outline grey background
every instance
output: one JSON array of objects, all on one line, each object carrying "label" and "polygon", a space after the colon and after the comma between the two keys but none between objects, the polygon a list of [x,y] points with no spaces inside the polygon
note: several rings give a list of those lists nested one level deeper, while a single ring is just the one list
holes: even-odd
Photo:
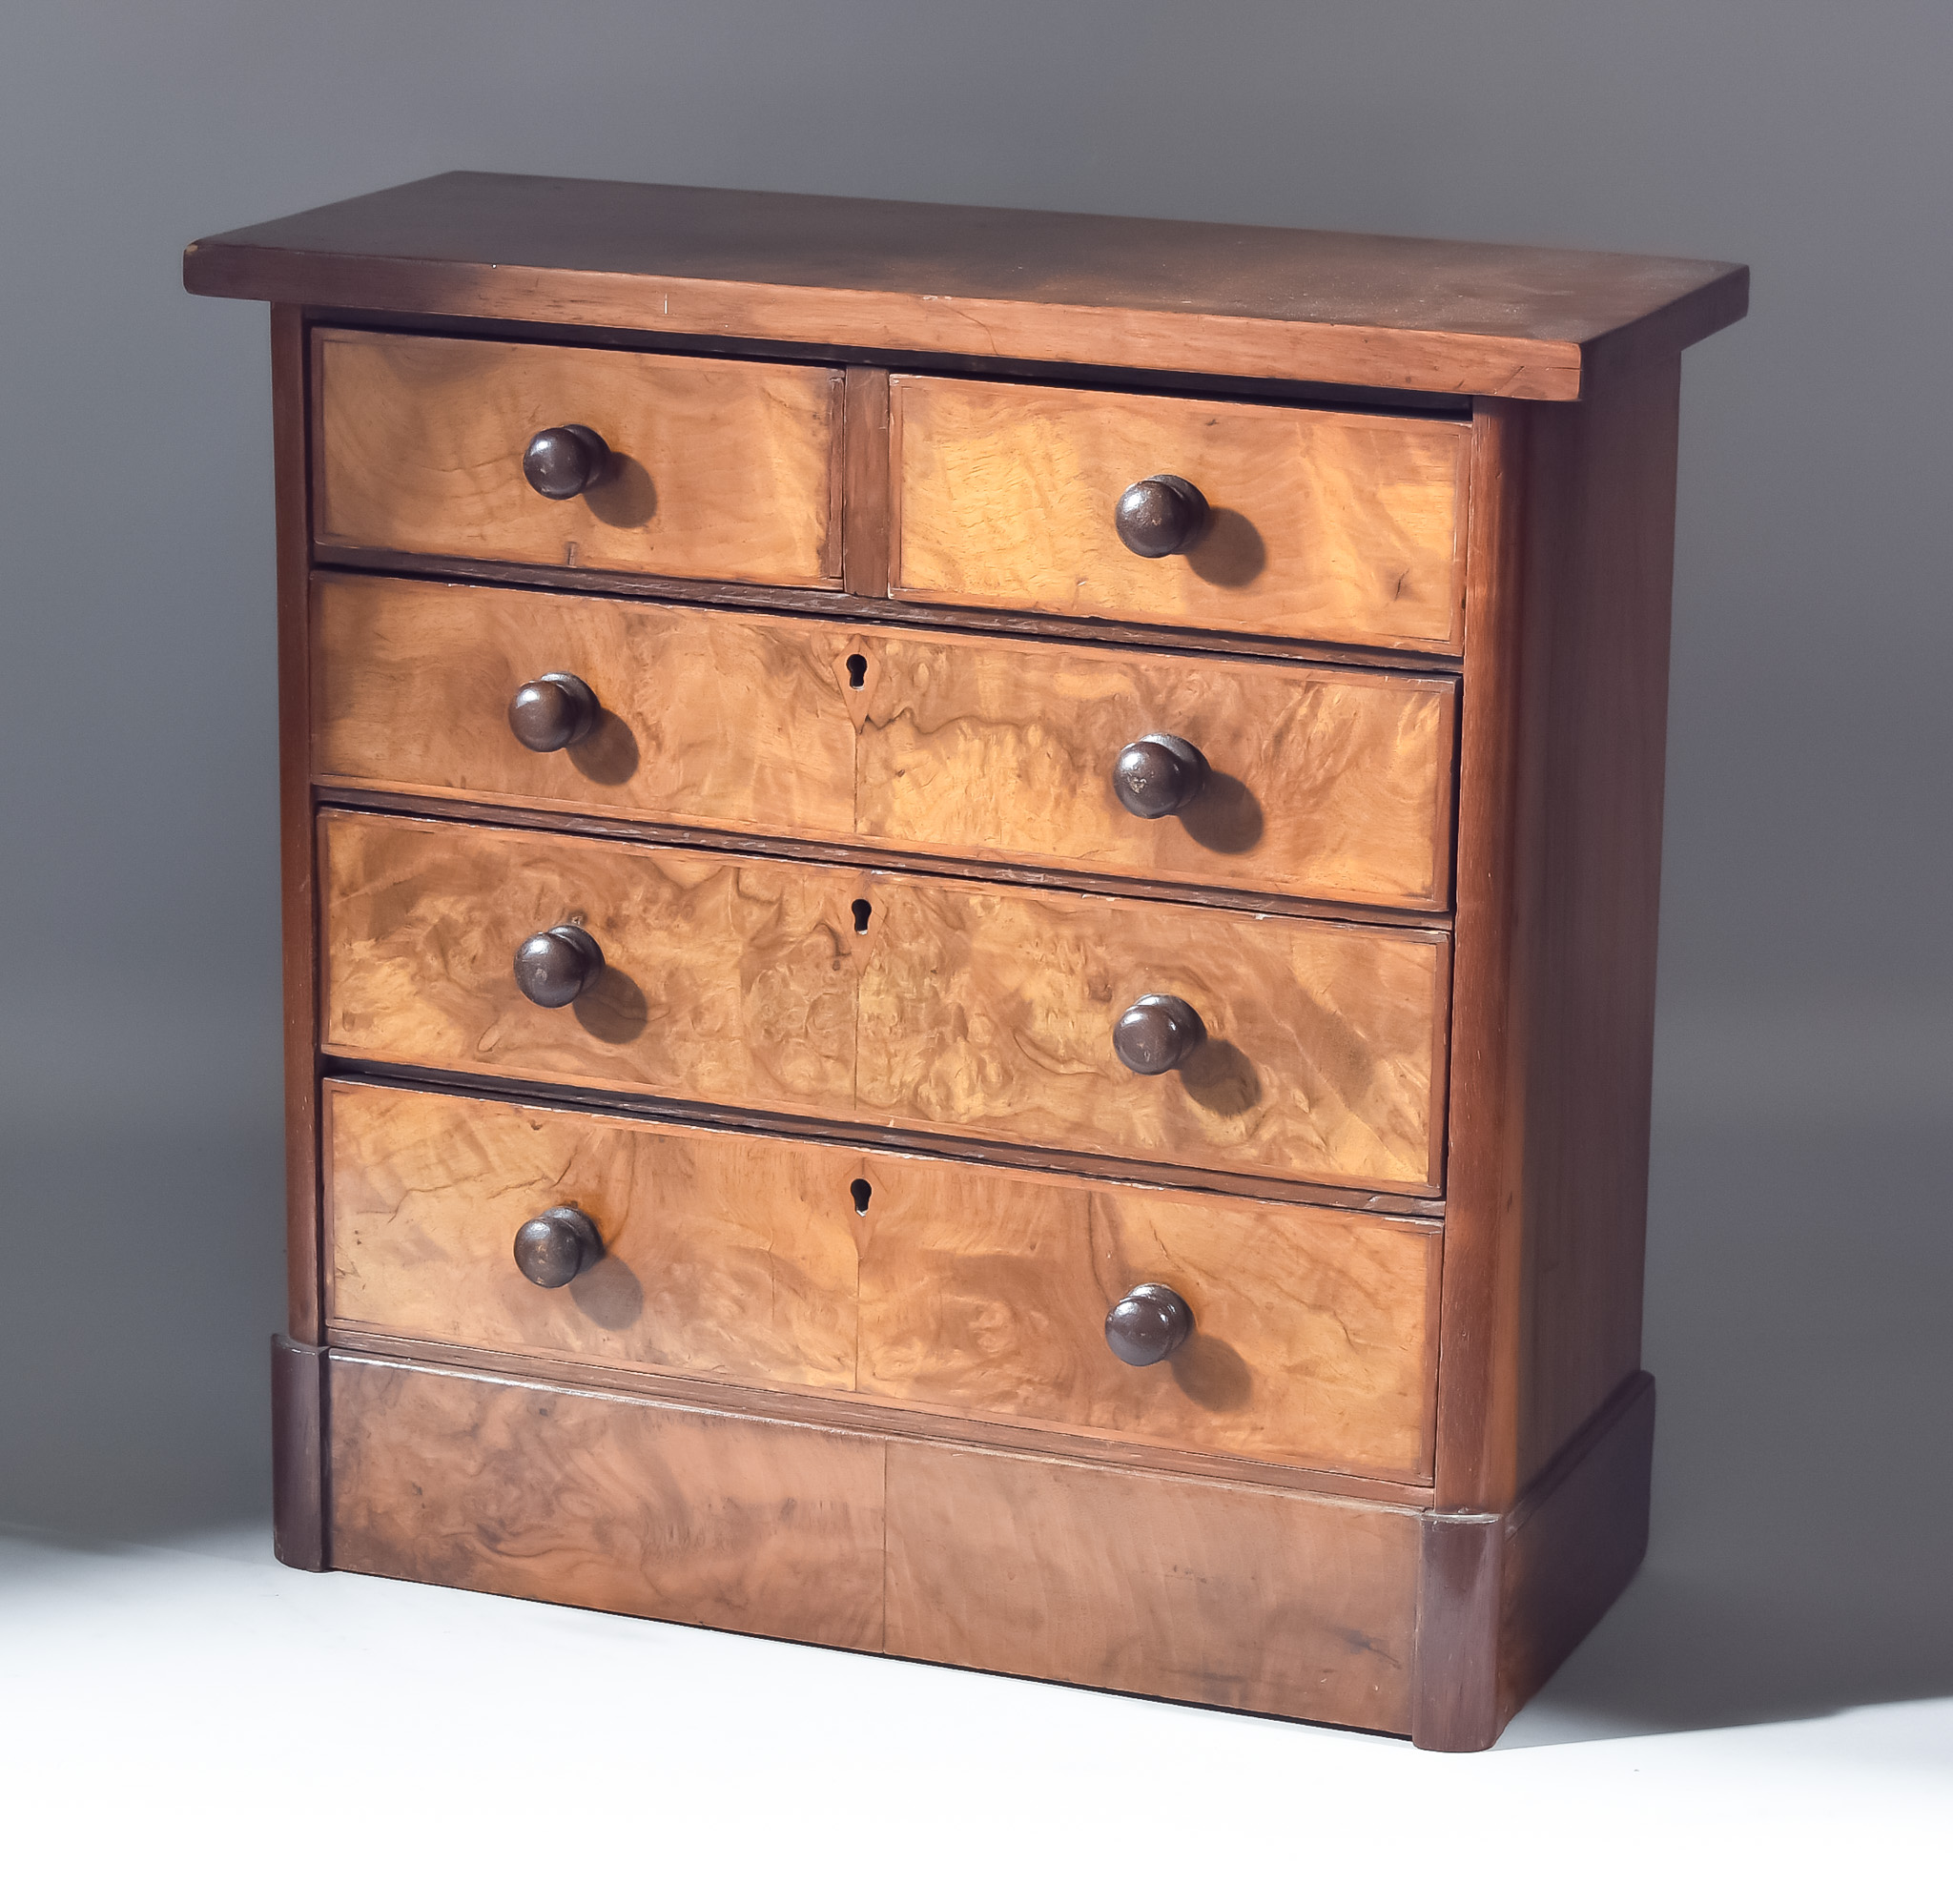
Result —
[{"label": "grey background", "polygon": [[455,166],[1514,239],[1737,258],[1754,265],[1754,316],[1686,359],[1646,1360],[1663,1382],[1655,1546],[1642,1580],[1552,1689],[1569,1733],[1738,1722],[1953,1690],[1945,1478],[1953,1454],[1945,1368],[1953,1314],[1943,1198],[1953,1111],[1947,829],[1953,616],[1948,607],[1953,13],[1942,0],[1840,9],[1776,0],[1646,0],[1640,5],[995,0],[980,9],[882,0],[405,5],[402,0],[67,0],[0,27],[0,891],[8,956],[0,970],[0,1518],[85,1542],[148,1538],[265,1510],[264,1343],[281,1309],[273,605],[266,328],[261,308],[187,299],[177,256],[188,238]]}]

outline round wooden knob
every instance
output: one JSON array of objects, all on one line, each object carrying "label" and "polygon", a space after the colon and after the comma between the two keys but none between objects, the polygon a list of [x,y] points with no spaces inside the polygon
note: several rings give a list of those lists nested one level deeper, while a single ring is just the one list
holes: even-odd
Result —
[{"label": "round wooden knob", "polygon": [[590,934],[575,925],[557,925],[524,941],[514,953],[514,972],[519,988],[531,1002],[552,1010],[568,1004],[597,980],[606,966],[602,951]]},{"label": "round wooden knob", "polygon": [[610,450],[599,433],[586,426],[572,423],[543,429],[530,440],[523,458],[523,473],[535,491],[550,500],[571,500],[602,481],[609,467]]},{"label": "round wooden knob", "polygon": [[1105,1322],[1105,1338],[1114,1354],[1130,1366],[1147,1366],[1163,1361],[1181,1346],[1192,1330],[1194,1318],[1187,1301],[1169,1286],[1160,1283],[1142,1283],[1130,1290],[1108,1313]]},{"label": "round wooden knob", "polygon": [[1138,999],[1120,1018],[1112,1034],[1116,1056],[1130,1070],[1144,1076],[1162,1074],[1181,1064],[1205,1037],[1205,1029],[1194,1006],[1173,995],[1150,994]]},{"label": "round wooden knob", "polygon": [[1130,485],[1120,498],[1115,510],[1115,528],[1125,548],[1140,556],[1153,560],[1181,552],[1194,541],[1207,521],[1208,505],[1201,492],[1184,479],[1169,474],[1151,477]]},{"label": "round wooden knob", "polygon": [[1156,819],[1178,812],[1194,801],[1206,787],[1210,768],[1205,758],[1194,745],[1175,735],[1151,734],[1130,744],[1119,755],[1113,770],[1114,788],[1123,808],[1140,818]]},{"label": "round wooden knob", "polygon": [[605,1252],[600,1233],[589,1217],[572,1206],[556,1206],[522,1224],[514,1239],[514,1256],[521,1273],[535,1285],[550,1289],[562,1287],[601,1259]]},{"label": "round wooden knob", "polygon": [[527,749],[544,753],[570,747],[586,738],[594,727],[601,710],[595,694],[580,678],[568,673],[552,672],[523,684],[509,705],[507,720],[515,738]]}]

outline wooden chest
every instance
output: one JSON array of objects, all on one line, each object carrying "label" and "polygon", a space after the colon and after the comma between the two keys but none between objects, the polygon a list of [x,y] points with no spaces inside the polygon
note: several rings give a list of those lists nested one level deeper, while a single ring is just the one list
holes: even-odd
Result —
[{"label": "wooden chest", "polygon": [[1441,1750],[1485,1747],[1613,1600],[1644,1549],[1654,1404],[1639,1339],[1679,352],[1743,313],[1747,274],[1724,265],[1290,232],[455,174],[190,246],[188,287],[273,305],[287,1014],[290,1323],[273,1349],[280,1558],[1400,1733]]}]

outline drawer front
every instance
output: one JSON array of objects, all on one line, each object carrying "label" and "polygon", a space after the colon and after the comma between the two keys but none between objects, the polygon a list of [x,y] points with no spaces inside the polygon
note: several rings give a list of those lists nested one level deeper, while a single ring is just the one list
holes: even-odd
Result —
[{"label": "drawer front", "polygon": [[334,1352],[329,1361],[330,1554],[334,1567],[873,1651],[883,1639],[883,1445],[872,1437],[750,1420],[504,1379],[417,1367]]},{"label": "drawer front", "polygon": [[[812,1145],[337,1081],[326,1086],[326,1249],[331,1320],[363,1330],[494,1350],[559,1355],[578,1361],[668,1369],[766,1384],[848,1389],[855,1378],[857,1256],[849,1154]],[[538,1287],[518,1270],[513,1245],[520,1227],[565,1203],[588,1215],[605,1254],[562,1287]]]},{"label": "drawer front", "polygon": [[[829,368],[375,333],[319,331],[313,337],[316,396],[315,534],[319,543],[572,568],[584,567],[812,587],[838,588],[838,483],[842,372]],[[611,452],[605,476],[584,494],[554,501],[533,489],[524,473],[524,452],[537,432],[567,424],[593,429]]]},{"label": "drawer front", "polygon": [[[892,381],[893,594],[948,603],[1321,641],[1457,652],[1461,645],[1469,425],[1459,422],[899,376]],[[1115,532],[1114,510],[1127,486],[1163,473],[1190,481],[1208,504],[1205,525],[1182,552],[1151,558],[1131,553]]]},{"label": "drawer front", "polygon": [[[1431,909],[1448,905],[1455,686],[1448,681],[1349,668],[1183,658],[980,637],[889,635],[856,624],[364,577],[320,581],[314,595],[314,770],[323,784],[483,798],[546,809],[611,811],[648,821],[840,841],[1336,901]],[[1208,762],[1207,785],[1182,810],[1151,820],[1129,812],[1118,797],[1113,768],[1128,745],[1162,731],[1190,742]],[[591,688],[601,710],[585,740],[551,751],[530,751],[509,729],[508,704],[522,684],[551,672],[570,672]]]},{"label": "drawer front", "polygon": [[[724,855],[623,847],[545,833],[330,813],[320,820],[323,1046],[331,1054],[648,1093],[659,1096],[826,1116],[850,1115],[855,1059],[854,944],[850,908],[859,878],[844,870]],[[567,1006],[545,1010],[517,988],[514,952],[529,936],[568,921],[587,928],[606,960],[598,981]]]},{"label": "drawer front", "polygon": [[992,1670],[1388,1731],[1408,1731],[1422,1523],[1413,1512],[1326,1498],[896,1442],[888,1452],[886,1651]]},{"label": "drawer front", "polygon": [[[1440,1232],[1436,1224],[1200,1193],[1113,1186],[933,1159],[867,1155],[857,1167],[873,1193],[861,1222],[859,1390],[965,1416],[1026,1421],[1092,1431],[1107,1437],[1416,1483],[1430,1478]],[[1141,1283],[1164,1283],[1188,1305],[1193,1329],[1164,1361],[1130,1367],[1107,1346],[1107,1312]]]},{"label": "drawer front", "polygon": [[[874,952],[861,972],[855,1093],[859,1115],[877,1122],[1079,1152],[1414,1194],[1437,1189],[1449,957],[1442,934],[1230,912],[1154,902],[891,878],[877,883]],[[1162,995],[1191,1004],[1205,1034],[1182,1063],[1162,1075],[1137,1075],[1114,1053],[1113,1029],[1132,1004]]]},{"label": "drawer front", "polygon": [[[1429,1223],[1192,1193],[1097,1185],[1054,1176],[373,1085],[328,1083],[327,1245],[332,1321],[362,1332],[611,1366],[665,1369],[757,1384],[845,1390],[954,1415],[1073,1429],[1118,1440],[1421,1483],[1429,1475],[1439,1230]],[[1106,1344],[1106,1315],[1136,1284],[1164,1282],[1190,1307],[1193,1331],[1164,1362],[1129,1367]],[[593,1220],[606,1253],[562,1287],[537,1288],[517,1270],[512,1244],[519,1226],[564,1203]]]},{"label": "drawer front", "polygon": [[[1442,934],[1054,893],[371,815],[322,817],[324,1047],[335,1055],[564,1082],[1251,1174],[1425,1194],[1437,1186],[1449,943]],[[524,938],[565,922],[585,927],[605,951],[602,977],[571,1005],[545,1011],[517,989],[511,959]],[[1129,1004],[1162,993],[1191,1004],[1206,1034],[1175,1071],[1140,1076],[1115,1055],[1112,1031]]]}]

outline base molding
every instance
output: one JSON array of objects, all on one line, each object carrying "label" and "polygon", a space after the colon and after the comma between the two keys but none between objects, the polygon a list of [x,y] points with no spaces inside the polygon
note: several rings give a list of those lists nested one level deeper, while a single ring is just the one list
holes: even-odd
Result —
[{"label": "base molding", "polygon": [[274,1546],[276,1557],[284,1565],[303,1570],[323,1571],[330,1566],[326,1505],[325,1403],[327,1350],[300,1343],[282,1334],[271,1339],[271,1366]]},{"label": "base molding", "polygon": [[1401,1734],[1430,1750],[1482,1750],[1592,1628],[1632,1577],[1646,1548],[1655,1386],[1644,1373],[1626,1380],[1513,1507],[1502,1513],[1446,1511],[885,1433],[771,1414],[276,1339],[273,1349],[276,1552],[286,1566],[360,1571]]},{"label": "base molding", "polygon": [[1647,1547],[1655,1395],[1654,1379],[1640,1371],[1624,1382],[1511,1509],[1499,1515],[1434,1512],[1425,1515],[1411,1735],[1421,1749],[1452,1751],[1484,1750],[1596,1624],[1636,1572]]}]

